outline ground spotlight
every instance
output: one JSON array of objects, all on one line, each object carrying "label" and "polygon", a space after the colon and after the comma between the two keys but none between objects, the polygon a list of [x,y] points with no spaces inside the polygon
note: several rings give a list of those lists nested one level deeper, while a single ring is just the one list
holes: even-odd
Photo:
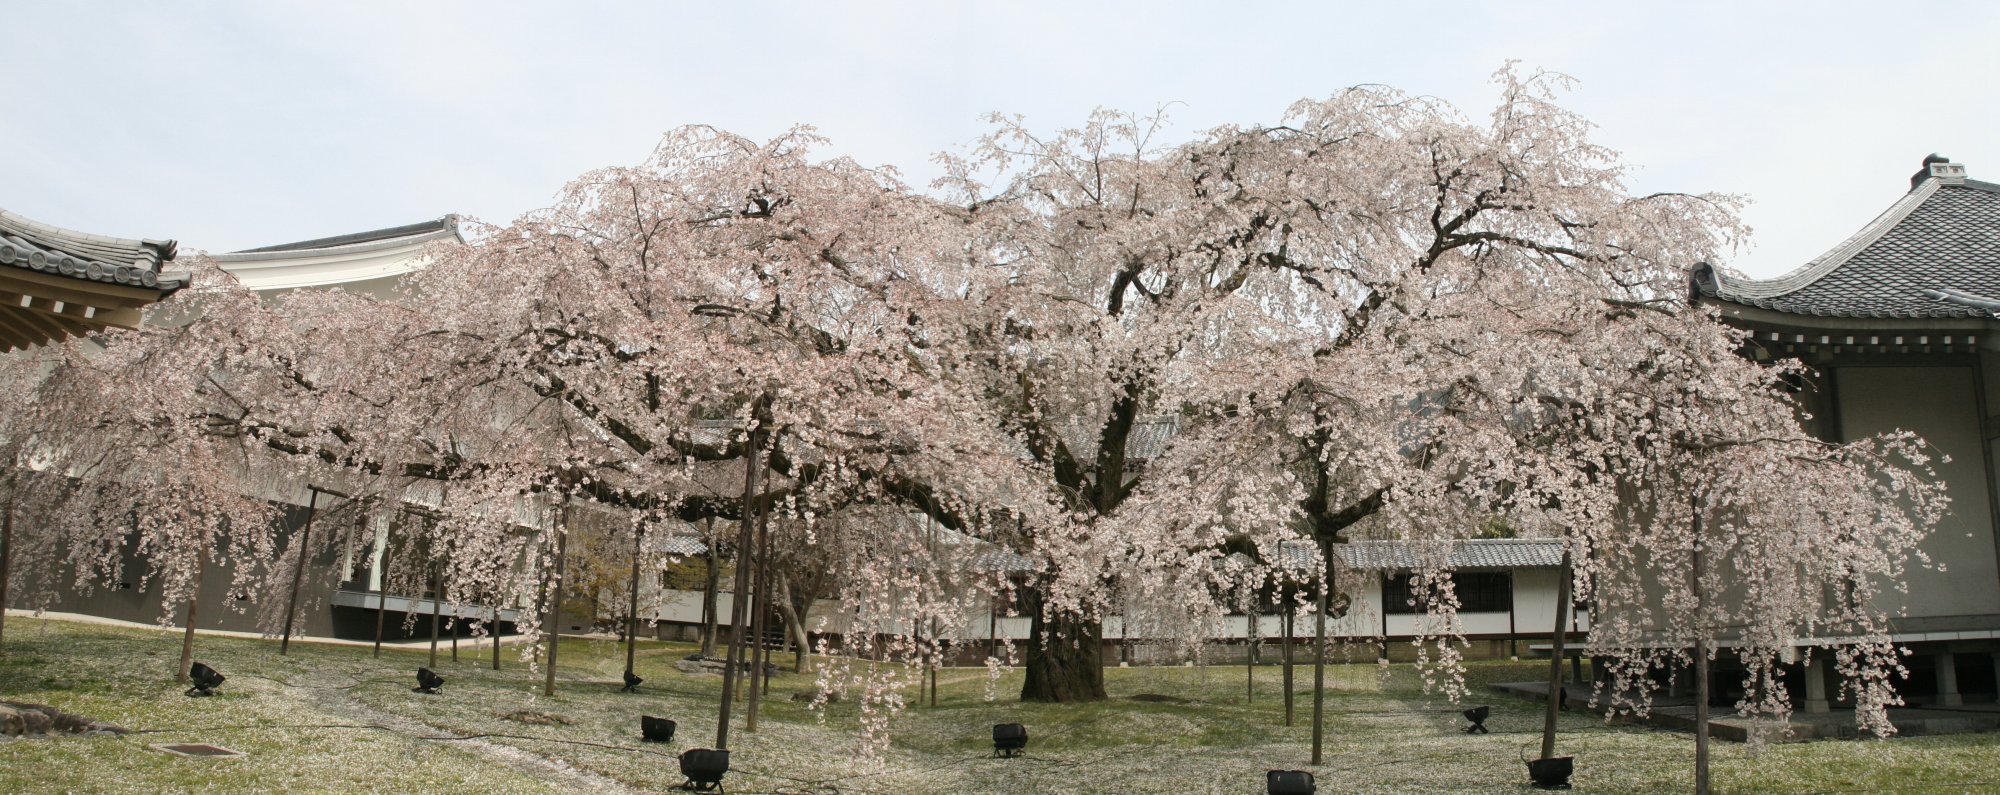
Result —
[{"label": "ground spotlight", "polygon": [[623,673],[624,687],[621,688],[621,692],[635,693],[638,687],[644,680],[628,670]]},{"label": "ground spotlight", "polygon": [[413,692],[428,694],[438,694],[444,682],[444,678],[426,667],[420,667],[417,671],[417,680],[420,686],[413,688]]},{"label": "ground spotlight", "polygon": [[214,695],[214,689],[222,685],[226,677],[211,667],[200,662],[192,662],[188,675],[193,686],[184,694],[191,697],[204,697]]},{"label": "ground spotlight", "polygon": [[1028,741],[1028,735],[1025,726],[1019,723],[994,724],[992,731],[995,756],[1012,757],[1022,754]]},{"label": "ground spotlight", "polygon": [[679,758],[680,768],[686,780],[681,788],[697,792],[722,791],[721,781],[729,766],[729,751],[696,748],[683,752]]},{"label": "ground spotlight", "polygon": [[1267,795],[1314,795],[1316,788],[1315,778],[1311,772],[1295,770],[1269,770],[1267,774]]},{"label": "ground spotlight", "polygon": [[1569,780],[1574,770],[1574,758],[1569,756],[1534,759],[1526,762],[1533,785],[1538,789],[1561,789],[1566,790],[1570,788]]},{"label": "ground spotlight", "polygon": [[1462,714],[1472,724],[1463,730],[1469,735],[1475,733],[1484,734],[1489,733],[1488,729],[1483,725],[1490,715],[1490,706],[1481,706],[1466,710]]},{"label": "ground spotlight", "polygon": [[671,742],[678,725],[673,720],[646,715],[642,715],[641,722],[642,734],[644,741],[665,743]]}]

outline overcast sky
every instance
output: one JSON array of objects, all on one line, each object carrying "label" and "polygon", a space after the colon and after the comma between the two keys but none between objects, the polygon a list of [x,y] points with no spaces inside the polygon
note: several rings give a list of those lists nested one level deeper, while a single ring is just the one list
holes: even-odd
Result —
[{"label": "overcast sky", "polygon": [[1599,125],[1600,139],[1638,167],[1632,189],[1744,193],[1756,241],[1730,263],[1761,277],[1785,272],[1835,245],[1904,193],[1923,156],[1935,150],[1967,164],[1972,178],[2000,181],[2000,3],[1676,2],[1630,11],[1621,3],[1308,3],[1196,2],[626,3],[103,3],[0,0],[8,40],[0,78],[0,207],[52,224],[115,236],[179,239],[184,247],[218,252],[416,222],[455,212],[499,222],[548,203],[564,182],[591,168],[641,161],[666,129],[701,122],[762,139],[807,122],[834,139],[829,152],[899,169],[914,185],[934,177],[930,154],[971,142],[989,111],[1020,113],[1044,130],[1076,124],[1094,107],[1147,111],[1167,103],[1182,135],[1222,123],[1276,122],[1289,102],[1365,82],[1441,97],[1481,118],[1497,98],[1488,77],[1508,59],[1574,76],[1581,84],[1564,102]]}]

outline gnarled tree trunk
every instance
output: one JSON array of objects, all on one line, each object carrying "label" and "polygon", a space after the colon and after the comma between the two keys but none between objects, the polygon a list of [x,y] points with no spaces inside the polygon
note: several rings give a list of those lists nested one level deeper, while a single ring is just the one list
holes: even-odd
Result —
[{"label": "gnarled tree trunk", "polygon": [[1033,587],[1022,589],[1025,611],[1032,619],[1032,636],[1025,648],[1026,676],[1021,694],[1022,701],[1072,703],[1107,699],[1102,670],[1102,621],[1063,614],[1058,610],[1053,616],[1047,614],[1041,592]]}]

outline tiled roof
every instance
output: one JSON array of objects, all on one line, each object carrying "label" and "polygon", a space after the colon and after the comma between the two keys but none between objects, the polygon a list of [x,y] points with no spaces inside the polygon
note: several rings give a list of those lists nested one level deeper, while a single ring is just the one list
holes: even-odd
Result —
[{"label": "tiled roof", "polygon": [[661,544],[660,551],[672,555],[688,557],[707,555],[708,545],[701,539],[696,537],[676,535],[668,538]]},{"label": "tiled roof", "polygon": [[[1128,460],[1143,461],[1158,458],[1165,450],[1168,443],[1179,429],[1179,417],[1174,415],[1151,415],[1136,418],[1127,436],[1126,453]],[[1058,432],[1071,454],[1080,461],[1094,461],[1098,449],[1100,428],[1079,423],[1070,423],[1062,426]]]},{"label": "tiled roof", "polygon": [[[1485,568],[1553,568],[1561,565],[1563,543],[1559,540],[1519,539],[1473,539],[1454,542],[1445,557],[1445,565],[1452,569]],[[1362,570],[1405,570],[1418,568],[1428,561],[1434,561],[1436,546],[1417,542],[1387,541],[1359,541],[1334,546],[1335,553],[1348,568]]]},{"label": "tiled roof", "polygon": [[183,284],[181,280],[160,278],[161,263],[175,258],[178,244],[171,240],[125,239],[75,231],[40,222],[0,209],[0,264],[69,278],[169,292],[179,289]]},{"label": "tiled roof", "polygon": [[1886,212],[1836,248],[1791,273],[1768,281],[1731,277],[1706,264],[1696,267],[1691,286],[1695,296],[1796,315],[1827,317],[1925,319],[1995,317],[1992,301],[2000,300],[2000,185],[1964,179],[1962,165],[1926,162],[1931,176],[1919,175],[1920,183]]},{"label": "tiled roof", "polygon": [[1000,549],[992,549],[975,555],[972,566],[974,570],[986,572],[1030,572],[1035,570],[1033,560],[1023,555]]}]

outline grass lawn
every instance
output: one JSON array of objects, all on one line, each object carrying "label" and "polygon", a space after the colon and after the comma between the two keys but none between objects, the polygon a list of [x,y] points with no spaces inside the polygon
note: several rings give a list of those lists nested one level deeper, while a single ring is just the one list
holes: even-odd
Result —
[{"label": "grass lawn", "polygon": [[[609,641],[565,640],[559,658],[557,696],[541,697],[541,680],[507,647],[501,672],[489,670],[487,648],[438,667],[449,680],[442,697],[413,695],[413,670],[428,659],[422,652],[386,651],[379,661],[365,648],[294,643],[290,657],[279,657],[276,642],[199,637],[196,657],[231,677],[215,698],[184,698],[172,678],[179,634],[12,617],[0,653],[0,699],[44,703],[148,732],[120,737],[0,742],[1,792],[486,792],[661,791],[680,783],[675,754],[713,741],[719,676],[682,674],[671,663],[693,650],[685,644],[641,643],[638,672],[648,680],[638,695],[617,693],[623,648]],[[1533,663],[1479,662],[1469,670],[1477,702],[1492,704],[1491,735],[1464,735],[1457,707],[1422,696],[1408,667],[1330,666],[1326,765],[1309,767],[1310,668],[1301,666],[1295,726],[1283,727],[1278,669],[1260,668],[1255,701],[1245,704],[1243,667],[1115,669],[1107,672],[1111,701],[1087,705],[1019,704],[1017,671],[990,686],[983,670],[946,671],[939,707],[915,706],[896,718],[882,765],[857,755],[858,713],[850,700],[815,715],[790,696],[813,689],[812,677],[786,674],[775,680],[758,733],[733,728],[730,793],[1263,793],[1263,771],[1273,768],[1315,769],[1321,792],[1529,792],[1521,759],[1539,745],[1540,705],[1487,694],[1483,682],[1534,679],[1546,669]],[[1752,760],[1739,745],[1718,742],[1715,779],[1719,792],[2000,792],[2000,734],[1776,745]],[[1565,714],[1560,749],[1578,755],[1577,792],[1684,793],[1691,783],[1692,737]],[[990,724],[1015,720],[1031,730],[1027,756],[990,759]],[[238,760],[181,759],[145,748],[162,742],[214,742],[249,754]],[[637,740],[640,713],[672,717],[682,724],[674,744],[646,747]]]}]

